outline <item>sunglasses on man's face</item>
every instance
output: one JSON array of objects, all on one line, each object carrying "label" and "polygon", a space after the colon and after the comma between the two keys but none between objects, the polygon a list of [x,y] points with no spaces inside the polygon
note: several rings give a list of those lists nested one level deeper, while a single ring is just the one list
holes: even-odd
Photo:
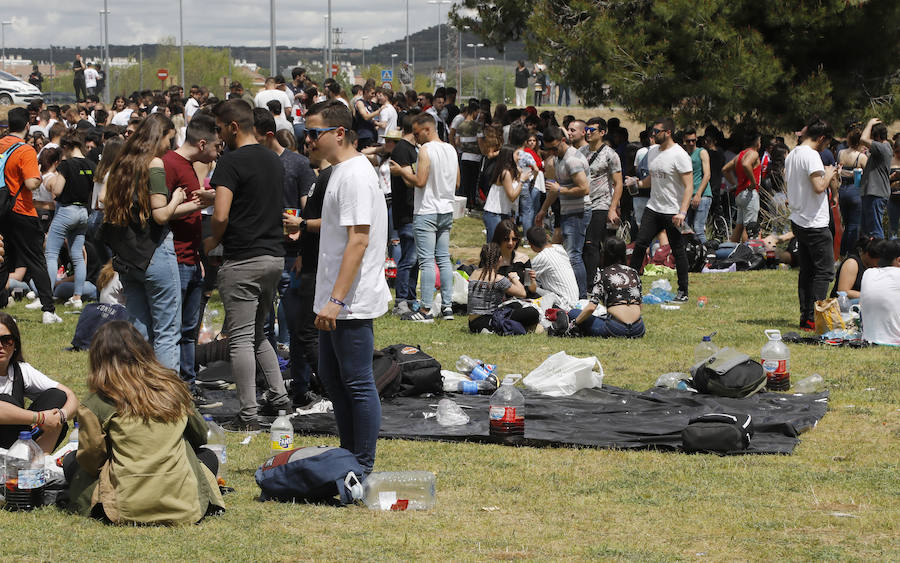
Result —
[{"label": "sunglasses on man's face", "polygon": [[696,144],[697,140],[698,139],[694,138],[692,139],[685,139],[682,141],[686,144]]},{"label": "sunglasses on man's face", "polygon": [[8,334],[0,336],[0,345],[7,347],[13,346],[16,343],[14,338],[11,334]]},{"label": "sunglasses on man's face", "polygon": [[338,129],[338,127],[327,127],[325,128],[308,128],[306,131],[306,136],[312,141],[317,141],[321,134]]}]

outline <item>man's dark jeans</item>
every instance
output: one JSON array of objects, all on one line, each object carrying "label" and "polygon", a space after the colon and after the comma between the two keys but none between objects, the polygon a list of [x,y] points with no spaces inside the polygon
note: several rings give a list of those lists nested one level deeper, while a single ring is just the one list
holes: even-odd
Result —
[{"label": "man's dark jeans", "polygon": [[799,266],[798,293],[801,315],[801,323],[808,321],[814,321],[814,307],[815,301],[825,299],[834,275],[834,264],[833,241],[832,235],[828,227],[814,228],[804,228],[792,222],[791,226],[798,243]]},{"label": "man's dark jeans", "polygon": [[689,282],[689,267],[682,234],[672,221],[674,215],[659,213],[647,207],[644,212],[640,223],[640,227],[631,258],[630,266],[638,272],[642,271],[643,261],[650,243],[660,231],[665,230],[668,236],[671,249],[675,259],[678,283],[678,290],[687,294]]}]

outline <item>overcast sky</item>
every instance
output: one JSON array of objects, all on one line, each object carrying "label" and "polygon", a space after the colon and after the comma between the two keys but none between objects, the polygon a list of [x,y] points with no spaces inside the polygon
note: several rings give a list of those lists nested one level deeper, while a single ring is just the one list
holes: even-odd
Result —
[{"label": "overcast sky", "polygon": [[[19,0],[0,0],[0,16],[5,21],[12,20],[12,26],[4,26],[6,47],[45,47],[49,45],[79,46],[94,45],[100,42],[100,12],[103,8],[103,1],[41,0],[30,2]],[[269,46],[269,2],[262,0],[183,0],[184,40],[186,44],[262,46]],[[364,4],[354,0],[332,0],[333,26],[345,28],[345,48],[360,48],[362,35],[368,36],[366,47],[405,37],[406,29],[406,0],[370,0]],[[127,44],[154,43],[171,36],[178,42],[178,0],[139,1],[135,0],[108,0],[109,18],[109,42],[118,45]],[[276,0],[276,40],[279,45],[302,47],[319,47],[323,45],[324,17],[327,13],[327,0]],[[437,7],[426,0],[409,0],[409,33],[435,25],[437,21]],[[449,4],[440,5],[442,21],[446,24]]]}]

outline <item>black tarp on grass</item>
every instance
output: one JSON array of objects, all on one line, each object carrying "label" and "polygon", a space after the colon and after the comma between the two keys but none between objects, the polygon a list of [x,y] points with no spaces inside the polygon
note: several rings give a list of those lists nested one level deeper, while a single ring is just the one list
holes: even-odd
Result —
[{"label": "black tarp on grass", "polygon": [[[752,416],[755,432],[751,447],[743,453],[766,454],[790,454],[799,442],[798,435],[814,426],[826,414],[828,393],[797,395],[764,392],[745,399],[731,399],[661,388],[640,392],[605,385],[602,389],[585,389],[569,397],[557,398],[526,391],[526,442],[532,446],[577,446],[602,448],[679,450],[681,446],[680,432],[691,418],[710,412],[745,413]],[[444,396],[402,397],[383,401],[380,438],[490,442],[488,431],[488,397],[450,394]],[[438,424],[435,417],[425,418],[423,413],[436,411],[435,404],[445,396],[452,398],[470,415],[470,422],[462,426],[443,427]],[[337,434],[333,413],[293,417],[294,429],[301,434]],[[223,407],[207,411],[220,421],[230,420],[239,409],[233,391],[208,391],[210,398],[223,401]]]}]

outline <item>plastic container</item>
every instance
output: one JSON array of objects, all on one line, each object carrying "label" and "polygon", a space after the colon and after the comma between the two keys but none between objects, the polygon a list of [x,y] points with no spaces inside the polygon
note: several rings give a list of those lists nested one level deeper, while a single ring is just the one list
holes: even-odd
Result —
[{"label": "plastic container", "polygon": [[79,435],[79,426],[78,422],[73,422],[73,429],[70,433],[68,440],[68,443],[74,445],[77,450]]},{"label": "plastic container", "polygon": [[706,335],[702,337],[702,341],[694,348],[694,365],[705,361],[718,352],[719,348],[712,341],[712,335]]},{"label": "plastic container", "polygon": [[790,351],[783,341],[779,330],[766,330],[764,334],[768,337],[768,341],[761,349],[761,362],[767,378],[766,388],[773,391],[787,391],[790,387]]},{"label": "plastic container", "polygon": [[486,364],[476,359],[470,357],[464,354],[460,356],[456,363],[456,367],[458,372],[468,375],[474,380],[483,380],[494,374],[496,370],[496,365]]},{"label": "plastic container", "polygon": [[21,431],[18,439],[7,452],[3,479],[6,502],[4,508],[14,511],[29,510],[42,505],[44,486],[46,482],[43,459],[44,455],[42,450],[32,439],[30,431]]},{"label": "plastic container", "polygon": [[794,390],[796,393],[805,394],[815,393],[824,389],[824,380],[822,376],[818,374],[814,374],[799,381],[794,384]]},{"label": "plastic container", "polygon": [[845,291],[838,291],[837,294],[838,303],[840,308],[841,313],[849,313],[851,303]]},{"label": "plastic container", "polygon": [[687,380],[690,380],[690,375],[685,373],[672,372],[661,375],[656,381],[655,386],[686,391],[697,392],[688,384]]},{"label": "plastic container", "polygon": [[444,426],[454,426],[467,424],[470,420],[470,418],[457,403],[450,399],[444,398],[439,401],[436,413],[436,419],[439,425]]},{"label": "plastic container", "polygon": [[278,416],[273,422],[270,429],[271,451],[272,455],[276,455],[293,449],[293,427],[289,418],[286,414],[286,410],[278,410]]},{"label": "plastic container", "polygon": [[484,394],[491,394],[497,390],[497,386],[493,381],[485,379],[486,380],[461,381],[458,383],[457,390],[460,393],[469,395]]},{"label": "plastic container", "polygon": [[227,452],[224,429],[214,421],[212,415],[203,415],[208,427],[206,447],[215,453],[218,459],[219,464],[217,473],[217,477],[221,477],[224,473],[225,466],[227,463]]},{"label": "plastic container", "polygon": [[375,510],[428,510],[434,507],[436,500],[435,474],[427,471],[398,471],[396,472],[373,472],[365,479],[363,501],[368,508]]},{"label": "plastic container", "polygon": [[475,367],[479,365],[479,361],[472,358],[467,355],[463,354],[459,358],[456,363],[456,371],[463,374],[469,374]]},{"label": "plastic container", "polygon": [[863,172],[862,168],[857,167],[853,169],[853,186],[858,188],[861,184],[861,177]]},{"label": "plastic container", "polygon": [[521,376],[508,375],[504,379],[502,384],[490,398],[489,415],[489,435],[498,442],[507,445],[518,445],[524,443],[525,419],[525,404],[524,395],[513,385]]}]

